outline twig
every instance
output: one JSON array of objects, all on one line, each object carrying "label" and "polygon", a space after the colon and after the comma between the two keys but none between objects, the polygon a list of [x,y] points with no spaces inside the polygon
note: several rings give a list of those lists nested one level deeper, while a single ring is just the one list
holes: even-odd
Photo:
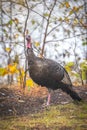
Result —
[{"label": "twig", "polygon": [[[12,3],[20,5],[24,7],[37,14],[42,17],[46,20],[47,20],[47,18],[39,13],[33,9],[31,8],[33,7],[29,8],[30,7],[26,5],[28,4],[25,5],[21,3],[14,1],[12,1]],[[35,5],[33,8],[36,7]],[[25,0],[25,2],[26,2],[26,1]],[[38,2],[38,4],[39,4],[39,3]],[[36,3],[36,5],[37,5],[37,4]]]}]

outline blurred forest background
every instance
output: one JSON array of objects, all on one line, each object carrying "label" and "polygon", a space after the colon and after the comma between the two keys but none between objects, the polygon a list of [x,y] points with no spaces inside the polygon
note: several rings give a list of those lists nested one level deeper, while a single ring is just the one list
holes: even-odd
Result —
[{"label": "blurred forest background", "polygon": [[[0,84],[11,84],[15,83],[20,85],[23,86],[33,86],[34,84],[33,82],[25,72],[27,68],[26,49],[26,42],[25,37],[27,34],[31,35],[32,39],[33,47],[34,51],[37,56],[49,58],[54,60],[58,62],[64,66],[69,73],[70,77],[71,75],[71,80],[76,84],[86,84],[87,82],[87,1],[85,0],[15,0],[0,0]],[[24,85],[24,82],[26,78],[26,85]]]}]

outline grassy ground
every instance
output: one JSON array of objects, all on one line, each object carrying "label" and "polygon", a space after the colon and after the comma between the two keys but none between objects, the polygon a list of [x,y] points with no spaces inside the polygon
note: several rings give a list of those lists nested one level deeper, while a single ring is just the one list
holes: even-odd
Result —
[{"label": "grassy ground", "polygon": [[78,104],[71,103],[63,105],[57,105],[51,106],[47,108],[45,108],[41,110],[37,113],[29,114],[26,116],[18,116],[10,117],[12,116],[5,117],[0,119],[0,130],[87,130],[87,102],[82,103]]},{"label": "grassy ground", "polygon": [[46,99],[48,93],[46,88],[38,87],[33,88],[29,91],[26,90],[25,94],[23,94],[17,86],[12,86],[7,88],[7,86],[0,88],[0,130],[87,130],[87,87],[83,87],[83,86],[75,88],[75,92],[76,90],[78,94],[79,93],[84,102],[76,103],[70,98],[70,96],[64,93],[60,90],[53,92],[51,99],[51,106],[43,108],[42,106],[44,103]]}]

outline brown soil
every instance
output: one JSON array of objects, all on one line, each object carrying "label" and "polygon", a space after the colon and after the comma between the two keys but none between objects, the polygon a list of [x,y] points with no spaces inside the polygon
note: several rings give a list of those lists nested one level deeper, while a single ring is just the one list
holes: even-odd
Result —
[{"label": "brown soil", "polygon": [[[32,88],[29,90],[25,90],[25,93],[19,88],[16,86],[5,87],[7,86],[3,87],[1,87],[0,90],[0,117],[6,116],[21,115],[25,115],[31,113],[35,113],[41,110],[43,110],[43,104],[46,103],[47,96],[48,92],[46,88],[42,87],[36,87]],[[70,98],[70,96],[60,90],[57,90],[53,92],[51,98],[51,105],[62,104],[64,104],[69,103],[74,101]],[[80,86],[82,87],[76,87],[74,88],[77,93],[79,93],[83,100],[86,101],[87,101],[87,87],[86,87]]]}]

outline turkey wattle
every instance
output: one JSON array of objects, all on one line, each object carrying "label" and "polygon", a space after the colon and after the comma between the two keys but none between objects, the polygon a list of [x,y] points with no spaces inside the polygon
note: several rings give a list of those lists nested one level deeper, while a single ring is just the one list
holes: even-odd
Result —
[{"label": "turkey wattle", "polygon": [[34,82],[35,82],[39,85],[47,87],[49,92],[48,96],[47,105],[49,105],[50,101],[50,94],[51,90],[61,89],[72,97],[72,99],[80,101],[81,99],[77,93],[73,90],[72,84],[69,76],[66,70],[58,63],[52,60],[43,58],[44,59],[35,56],[33,52],[31,40],[31,37],[29,36],[26,37],[27,43],[27,52],[28,64],[29,72],[30,76]]}]

